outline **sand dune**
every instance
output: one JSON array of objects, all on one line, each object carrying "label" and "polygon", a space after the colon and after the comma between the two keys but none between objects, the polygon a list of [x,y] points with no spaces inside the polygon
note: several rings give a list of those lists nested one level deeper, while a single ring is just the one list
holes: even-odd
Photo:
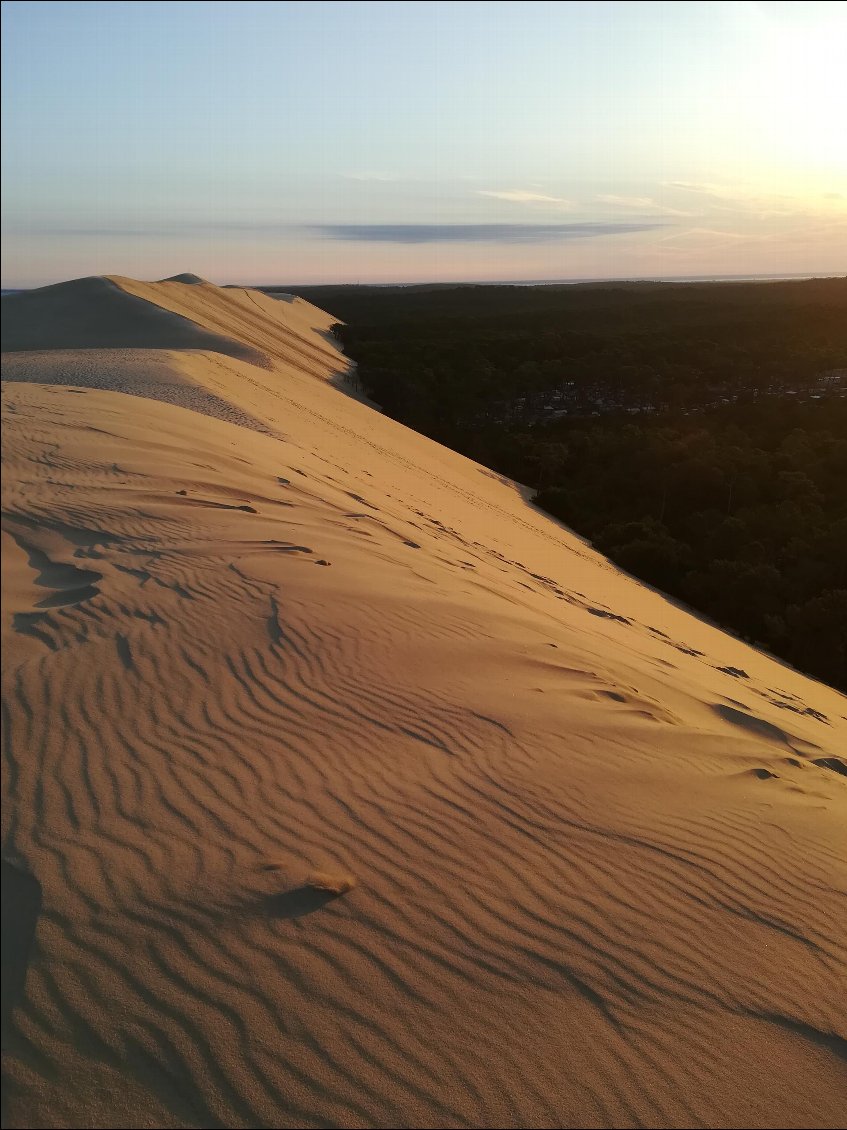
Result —
[{"label": "sand dune", "polygon": [[83,389],[106,389],[170,403],[270,435],[277,434],[272,428],[228,398],[236,365],[226,363],[219,354],[188,350],[146,349],[88,349],[31,350],[4,354],[3,381],[57,385],[79,392]]},{"label": "sand dune", "polygon": [[212,333],[175,312],[142,300],[129,291],[122,289],[111,279],[96,277],[65,283],[4,297],[4,314],[2,332],[2,351],[18,351],[34,349],[77,349],[106,347],[156,349],[204,348],[261,363],[261,355],[241,342]]},{"label": "sand dune", "polygon": [[181,276],[157,284],[91,279],[5,300],[3,525],[4,859],[40,882],[42,901],[24,992],[3,1047],[8,1125],[252,1127],[675,1126],[841,1126],[846,1108],[847,834],[847,700],[697,619],[631,579],[527,503],[522,489],[392,422],[339,390],[347,364],[325,335],[334,318],[307,305]]}]

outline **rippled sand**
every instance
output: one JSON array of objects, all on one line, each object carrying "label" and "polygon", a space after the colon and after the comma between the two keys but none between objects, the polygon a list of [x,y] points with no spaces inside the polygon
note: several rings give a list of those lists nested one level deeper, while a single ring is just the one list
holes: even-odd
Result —
[{"label": "rippled sand", "polygon": [[41,905],[25,985],[3,1041],[7,1126],[447,1127],[840,1126],[847,1108],[845,973],[847,926],[847,700],[697,619],[625,575],[526,501],[527,492],[373,411],[343,392],[346,364],[325,333],[335,319],[306,304],[182,278],[157,284],[95,278],[5,299],[3,525],[4,860],[41,884]]}]

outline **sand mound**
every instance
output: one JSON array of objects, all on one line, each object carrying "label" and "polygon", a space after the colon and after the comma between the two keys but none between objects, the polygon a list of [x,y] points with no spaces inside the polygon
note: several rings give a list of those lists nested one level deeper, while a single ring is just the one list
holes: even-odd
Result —
[{"label": "sand mound", "polygon": [[3,297],[2,351],[103,348],[184,349],[212,350],[255,363],[263,363],[262,354],[238,341],[204,329],[181,314],[142,300],[120,288],[109,278],[92,277]]},{"label": "sand mound", "polygon": [[198,285],[173,280],[161,283],[144,283],[116,276],[112,281],[125,293],[133,295],[185,319],[209,333],[234,339],[283,368],[329,380],[347,370],[347,362],[337,346],[322,336],[337,320],[298,297],[291,302],[279,301],[258,291],[244,288]]},{"label": "sand mound", "polygon": [[[152,308],[151,327],[172,316],[265,354],[268,370],[210,349],[171,349],[154,379],[204,391],[254,417],[283,439],[109,386],[74,390],[51,383],[4,383],[3,565],[4,855],[41,887],[41,906],[25,983],[5,1046],[7,1126],[840,1126],[847,1101],[844,1007],[847,784],[840,770],[847,734],[846,699],[714,629],[634,582],[527,503],[520,489],[342,395],[330,384],[345,362],[320,335],[333,320],[308,306],[205,285],[120,281],[112,287]],[[140,373],[147,359],[118,353],[101,310],[102,358],[69,358],[80,366]]]},{"label": "sand mound", "polygon": [[179,275],[155,284],[123,279],[89,278],[3,298],[3,380],[116,390],[163,401],[268,434],[283,434],[266,422],[279,411],[279,377],[304,372],[342,387],[349,366],[338,348],[327,339],[326,330],[335,320],[299,298],[284,304],[252,290],[215,287],[192,275]]},{"label": "sand mound", "polygon": [[159,281],[164,283],[173,282],[182,283],[188,285],[202,285],[206,286],[211,285],[206,280],[195,274],[188,272],[184,272]]}]

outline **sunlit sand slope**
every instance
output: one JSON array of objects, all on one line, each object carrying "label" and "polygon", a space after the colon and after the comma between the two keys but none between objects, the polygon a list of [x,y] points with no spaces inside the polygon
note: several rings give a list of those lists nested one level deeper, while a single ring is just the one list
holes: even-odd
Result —
[{"label": "sunlit sand slope", "polygon": [[346,363],[325,334],[334,319],[308,305],[181,278],[157,284],[92,279],[24,296],[30,304],[6,306],[3,499],[4,860],[39,880],[43,897],[25,987],[4,1043],[7,1125],[96,1127],[841,1126],[847,1107],[845,976],[847,952],[847,700],[715,629],[625,576],[576,537],[531,507],[518,487],[394,423],[342,392]]}]

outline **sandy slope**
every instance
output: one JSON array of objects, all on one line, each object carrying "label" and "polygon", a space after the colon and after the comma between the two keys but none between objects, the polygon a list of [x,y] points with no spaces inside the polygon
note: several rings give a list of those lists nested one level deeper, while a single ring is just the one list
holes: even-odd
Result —
[{"label": "sandy slope", "polygon": [[846,1109],[847,780],[822,762],[845,751],[847,700],[708,626],[621,574],[570,533],[532,509],[515,486],[372,411],[336,389],[346,364],[325,336],[333,319],[308,305],[181,278],[159,284],[90,279],[8,300],[3,498],[4,858],[38,877],[44,896],[26,986],[4,1054],[9,1126],[838,1126]]}]

